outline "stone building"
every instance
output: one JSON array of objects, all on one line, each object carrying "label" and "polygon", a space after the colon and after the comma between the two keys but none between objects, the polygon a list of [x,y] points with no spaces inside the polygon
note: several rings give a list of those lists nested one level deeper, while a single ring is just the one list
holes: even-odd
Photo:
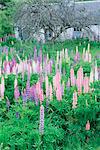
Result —
[{"label": "stone building", "polygon": [[[100,40],[100,0],[98,1],[87,1],[79,2],[75,2],[75,9],[77,16],[80,9],[81,11],[82,9],[87,11],[87,13],[91,16],[88,16],[90,20],[89,21],[88,28],[89,26],[88,30],[82,29],[84,28],[78,27],[70,28],[68,29],[59,36],[58,40],[63,41],[67,39],[70,39],[83,37],[87,37],[92,40]],[[42,30],[41,29],[41,34],[38,35],[34,34],[34,38],[36,38],[43,41],[44,43],[45,41],[46,40],[50,40],[52,38],[53,34],[51,31],[47,30],[47,32],[45,32]],[[27,39],[28,35],[28,32],[26,31],[21,31],[21,29],[16,28],[16,37],[19,38],[23,39]]]}]

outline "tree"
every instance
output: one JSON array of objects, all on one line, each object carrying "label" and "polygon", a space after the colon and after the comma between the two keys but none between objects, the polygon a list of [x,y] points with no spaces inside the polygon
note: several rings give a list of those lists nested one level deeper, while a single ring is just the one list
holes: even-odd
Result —
[{"label": "tree", "polygon": [[[44,0],[28,0],[21,3],[19,7],[18,5],[17,11],[15,16],[15,20],[16,26],[18,26],[23,30],[28,32],[29,38],[31,38],[32,37],[34,33],[40,33],[42,28],[45,32],[47,29],[53,32],[53,35],[52,40],[54,40],[63,32],[67,29],[73,27],[79,27],[84,28],[88,27],[89,24],[92,19],[89,15],[85,9],[76,9],[74,0],[65,0],[59,1],[61,0],[56,0],[56,3],[51,3],[51,1],[49,0],[48,1]],[[43,34],[45,33],[44,31]]]},{"label": "tree", "polygon": [[0,9],[0,37],[2,37],[8,34],[14,33],[13,32],[13,23],[12,19],[13,7],[12,8],[13,5],[12,0],[0,0],[0,4],[2,5],[2,9]]}]

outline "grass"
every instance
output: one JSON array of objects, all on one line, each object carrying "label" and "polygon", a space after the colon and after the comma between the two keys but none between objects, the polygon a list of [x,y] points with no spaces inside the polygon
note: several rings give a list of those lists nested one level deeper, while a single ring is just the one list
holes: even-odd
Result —
[{"label": "grass", "polygon": [[39,44],[38,42],[34,41],[29,41],[31,42],[27,41],[19,44],[18,43],[14,46],[19,50],[21,46],[22,51],[23,49],[25,53],[25,55],[31,55],[33,53],[33,49],[35,45],[37,48],[38,49],[42,48],[44,53],[50,53],[48,54],[52,57],[55,57],[56,55],[56,51],[59,51],[63,49],[64,47],[64,49],[67,48],[71,56],[73,52],[74,53],[76,49],[76,46],[78,46],[79,52],[82,53],[84,47],[86,50],[88,46],[88,43],[90,43],[90,50],[92,54],[92,56],[95,56],[93,57],[100,55],[100,42],[90,41],[87,39],[78,39],[74,40],[67,40],[63,42],[50,42],[43,44]]}]

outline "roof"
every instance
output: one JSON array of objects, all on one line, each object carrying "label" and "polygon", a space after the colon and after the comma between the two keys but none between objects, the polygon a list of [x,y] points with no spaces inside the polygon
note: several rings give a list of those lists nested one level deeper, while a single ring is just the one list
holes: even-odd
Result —
[{"label": "roof", "polygon": [[84,9],[83,10],[87,13],[88,13],[90,18],[93,18],[91,20],[91,24],[100,24],[100,0],[98,1],[89,1],[77,2],[75,3],[75,7],[76,11]]}]

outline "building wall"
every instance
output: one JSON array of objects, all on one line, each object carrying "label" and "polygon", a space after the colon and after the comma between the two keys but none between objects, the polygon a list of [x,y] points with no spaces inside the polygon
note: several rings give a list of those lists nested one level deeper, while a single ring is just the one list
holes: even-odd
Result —
[{"label": "building wall", "polygon": [[58,40],[63,41],[67,39],[72,39],[73,37],[73,30],[75,29],[72,28],[67,29],[65,32],[62,33],[58,39]]},{"label": "building wall", "polygon": [[91,40],[100,40],[100,25],[93,25],[89,26],[92,32],[93,33],[90,32],[85,31],[87,30],[82,30],[82,33],[83,37],[87,37]]},{"label": "building wall", "polygon": [[[91,40],[100,40],[100,25],[91,25],[90,28],[92,32],[91,34],[90,30],[88,33],[87,31],[83,29],[80,31],[74,30],[74,28],[70,28],[68,29],[59,36],[60,37],[56,39],[59,41],[63,41],[67,39],[79,38],[84,37],[84,38],[87,37]],[[45,40],[46,36],[44,31],[42,28],[38,34],[34,34],[33,37],[34,38],[38,40],[39,41],[43,41],[41,42],[45,43]],[[18,29],[16,27],[15,32],[15,34],[17,39],[20,39],[20,37]],[[52,39],[50,38],[52,37],[49,38],[48,36],[48,40]]]}]

